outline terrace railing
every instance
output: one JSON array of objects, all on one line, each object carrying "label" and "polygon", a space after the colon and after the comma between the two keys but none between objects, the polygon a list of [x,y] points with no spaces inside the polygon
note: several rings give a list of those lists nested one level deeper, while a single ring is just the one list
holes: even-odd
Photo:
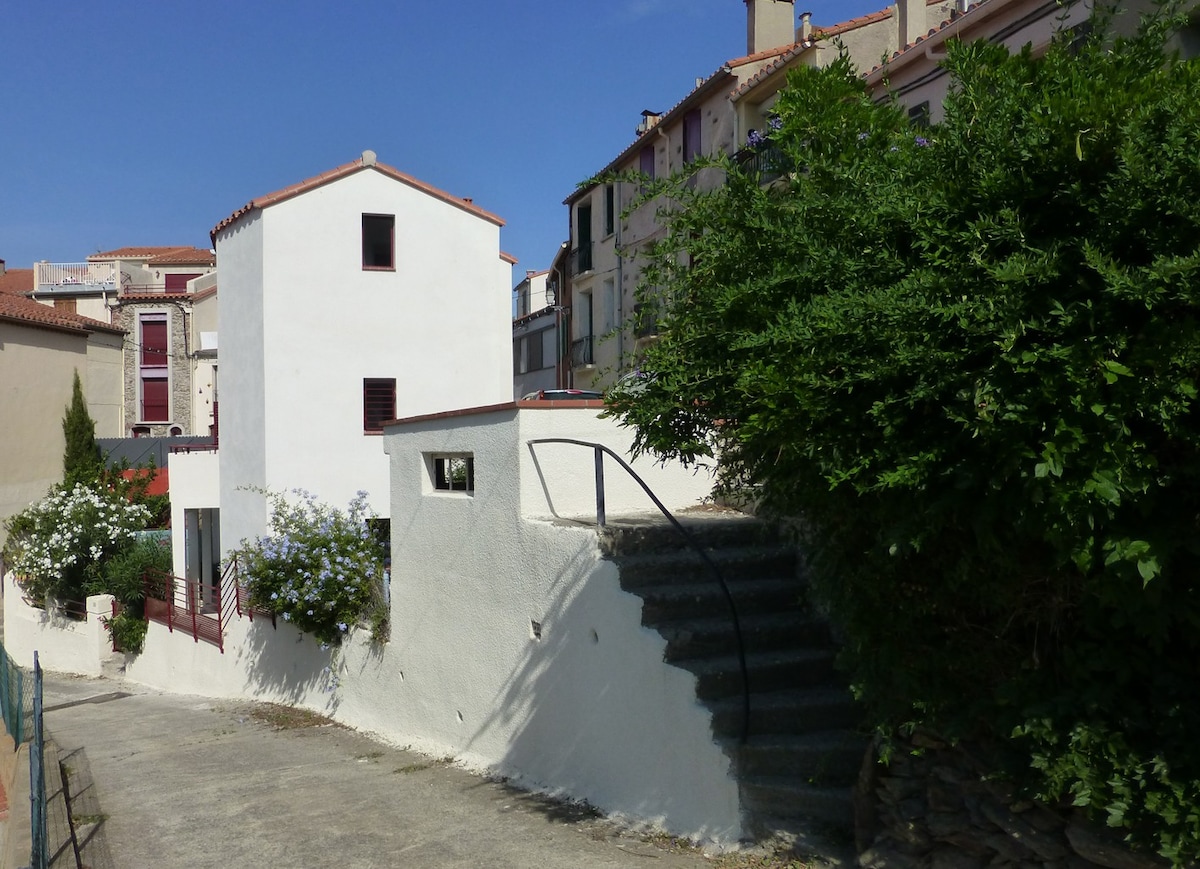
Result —
[{"label": "terrace railing", "polygon": [[170,632],[181,631],[192,636],[195,642],[203,640],[217,646],[224,653],[224,633],[234,616],[269,617],[274,622],[274,614],[251,608],[246,590],[239,585],[237,559],[233,558],[226,566],[218,582],[212,583],[182,578],[159,572],[148,572],[145,578],[145,612],[147,619],[166,625]]},{"label": "terrace railing", "polygon": [[104,290],[115,291],[120,288],[118,266],[115,262],[95,263],[55,263],[41,262],[35,264],[35,292],[44,292],[56,289],[63,290]]}]

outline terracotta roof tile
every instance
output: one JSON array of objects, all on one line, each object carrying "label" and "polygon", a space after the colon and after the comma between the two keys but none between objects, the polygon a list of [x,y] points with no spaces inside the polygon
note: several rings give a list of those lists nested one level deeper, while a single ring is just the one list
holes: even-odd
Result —
[{"label": "terracotta roof tile", "polygon": [[503,219],[474,205],[471,200],[454,196],[383,163],[364,164],[362,157],[351,162],[250,201],[214,226],[210,234],[214,244],[217,234],[253,210],[265,208],[317,188],[323,185],[366,169],[372,169],[499,226],[505,223]]},{"label": "terracotta roof tile", "polygon": [[7,293],[24,294],[32,292],[34,288],[34,269],[8,269],[0,278],[0,293]]},{"label": "terracotta roof tile", "polygon": [[511,265],[515,265],[520,261],[514,256],[504,251],[500,251],[500,257],[503,261]]},{"label": "terracotta roof tile", "polygon": [[215,253],[210,250],[199,249],[191,247],[187,247],[156,255],[148,259],[148,265],[192,265],[215,266]]},{"label": "terracotta roof tile", "polygon": [[[870,79],[880,76],[880,71],[902,56],[907,56],[910,51],[936,35],[951,25],[976,20],[972,15],[977,15],[979,9],[987,7],[988,11],[982,14],[986,19],[993,11],[1006,5],[1004,0],[975,0],[966,12],[960,12],[956,9],[952,10],[950,16],[939,23],[937,27],[931,28],[928,32],[894,52],[881,64],[876,65],[864,76]],[[960,26],[972,26],[969,22]]]},{"label": "terracotta roof tile", "polygon": [[126,247],[104,252],[98,252],[89,256],[88,261],[100,261],[118,259],[149,258],[183,250],[193,250],[188,246],[174,245],[176,246],[140,246]]},{"label": "terracotta roof tile", "polygon": [[123,334],[124,330],[91,318],[67,312],[36,302],[31,299],[9,292],[0,293],[0,320],[19,323],[41,328],[84,334],[94,331],[103,331]]}]

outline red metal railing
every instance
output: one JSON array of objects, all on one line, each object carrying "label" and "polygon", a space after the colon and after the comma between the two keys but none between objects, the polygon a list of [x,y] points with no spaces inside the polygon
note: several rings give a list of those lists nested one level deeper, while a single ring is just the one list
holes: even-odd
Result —
[{"label": "red metal railing", "polygon": [[178,630],[191,634],[196,642],[203,640],[215,645],[224,653],[224,631],[234,616],[269,618],[275,626],[275,613],[251,606],[248,591],[239,584],[237,560],[235,556],[226,566],[218,582],[210,584],[158,572],[148,572],[145,577],[145,614],[147,619],[166,625],[171,633]]}]

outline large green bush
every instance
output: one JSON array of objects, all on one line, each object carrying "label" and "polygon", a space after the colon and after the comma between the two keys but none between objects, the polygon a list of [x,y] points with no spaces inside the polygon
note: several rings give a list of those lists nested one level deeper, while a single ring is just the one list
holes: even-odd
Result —
[{"label": "large green bush", "polygon": [[990,44],[951,45],[946,63],[954,82],[942,124],[915,130],[894,105],[873,103],[848,62],[793,72],[768,139],[785,176],[769,186],[727,162],[728,184],[708,193],[678,177],[653,186],[668,231],[650,254],[643,291],[665,301],[659,339],[646,353],[638,386],[609,396],[640,449],[694,461],[719,452],[725,485],[751,491],[767,511],[804,518],[816,579],[848,639],[843,659],[875,723],[886,729],[920,722],[950,735],[994,739],[1012,751],[1036,794],[1075,801],[1177,861],[1200,857],[1200,446],[1197,380],[1200,364],[1200,65],[1165,54],[1166,35],[1181,22],[1156,16],[1132,40],[1104,41],[1105,20],[1080,44],[1061,39],[1040,59]]}]

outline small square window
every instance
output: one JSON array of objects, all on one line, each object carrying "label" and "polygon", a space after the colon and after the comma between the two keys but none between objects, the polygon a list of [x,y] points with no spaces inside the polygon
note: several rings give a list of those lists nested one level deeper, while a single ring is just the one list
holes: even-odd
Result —
[{"label": "small square window", "polygon": [[362,235],[363,269],[372,269],[393,270],[395,266],[394,253],[394,215],[383,215],[363,214],[362,219]]},{"label": "small square window", "polygon": [[395,418],[395,378],[363,378],[363,428],[365,433],[381,433],[384,422]]},{"label": "small square window", "polygon": [[474,460],[472,454],[460,454],[456,455],[431,455],[431,468],[433,475],[433,488],[437,491],[455,491],[473,493],[474,489]]}]

